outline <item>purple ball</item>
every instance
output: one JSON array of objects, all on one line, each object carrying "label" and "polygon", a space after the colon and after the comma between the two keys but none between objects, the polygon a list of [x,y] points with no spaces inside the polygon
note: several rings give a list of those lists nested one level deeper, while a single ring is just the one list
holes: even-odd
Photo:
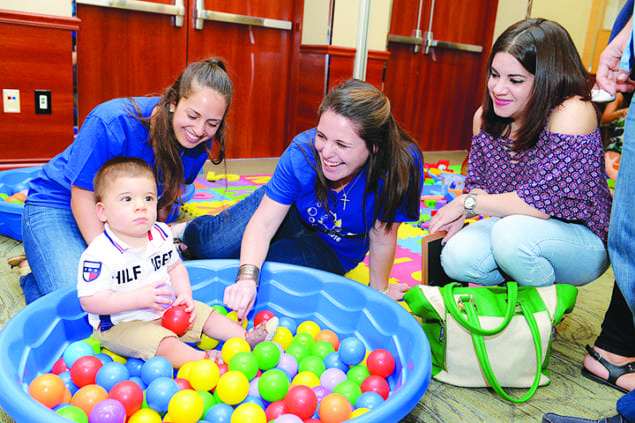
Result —
[{"label": "purple ball", "polygon": [[260,377],[254,377],[249,383],[249,388],[248,395],[254,396],[258,398],[262,398],[259,391],[258,386],[258,384]]},{"label": "purple ball", "polygon": [[326,387],[319,385],[312,388],[313,392],[317,395],[318,405],[322,400],[323,398],[332,393],[333,392],[329,391]]},{"label": "purple ball", "polygon": [[170,304],[164,303],[159,303],[161,307],[165,309],[169,308],[175,300],[176,298],[174,290],[170,284],[165,284],[158,286],[157,289],[166,289],[171,291],[172,293],[169,295],[160,295],[160,297],[170,300]]},{"label": "purple ball", "polygon": [[275,423],[303,423],[303,420],[299,417],[293,414],[282,414],[275,419]]},{"label": "purple ball", "polygon": [[105,399],[96,404],[91,411],[89,417],[89,423],[124,423],[126,419],[126,411],[124,406],[118,401],[114,399]]},{"label": "purple ball", "polygon": [[333,392],[336,386],[341,382],[347,380],[347,375],[341,370],[337,368],[331,368],[325,370],[320,377],[320,384],[327,389],[332,392]]},{"label": "purple ball", "polygon": [[279,361],[276,367],[280,369],[285,370],[290,376],[292,378],[296,376],[298,372],[298,363],[295,357],[287,353],[283,353],[280,357]]}]

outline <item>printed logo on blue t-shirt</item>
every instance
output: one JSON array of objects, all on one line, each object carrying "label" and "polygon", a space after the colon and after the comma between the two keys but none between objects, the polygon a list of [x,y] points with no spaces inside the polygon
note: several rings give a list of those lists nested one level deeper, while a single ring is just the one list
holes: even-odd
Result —
[{"label": "printed logo on blue t-shirt", "polygon": [[85,282],[90,282],[94,280],[100,275],[102,264],[101,262],[84,261],[83,266],[83,278]]}]

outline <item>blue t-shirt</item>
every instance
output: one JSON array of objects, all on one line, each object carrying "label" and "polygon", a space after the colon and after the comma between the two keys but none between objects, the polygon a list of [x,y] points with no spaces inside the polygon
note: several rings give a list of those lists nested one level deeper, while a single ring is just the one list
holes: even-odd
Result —
[{"label": "blue t-shirt", "polygon": [[[340,192],[330,191],[336,197],[329,205],[328,211],[317,199],[315,194],[316,162],[314,142],[317,131],[315,128],[297,135],[281,157],[274,173],[266,188],[267,196],[277,202],[287,205],[295,204],[303,221],[318,231],[320,236],[338,255],[345,269],[350,270],[363,260],[369,249],[369,240],[368,233],[374,222],[375,195],[370,191],[364,203],[364,195],[367,173],[367,166],[347,185]],[[405,200],[396,213],[395,222],[419,220],[419,211],[407,213]],[[420,179],[423,183],[423,169],[422,158],[417,149],[413,148],[411,152],[420,171]],[[383,179],[379,187],[379,195],[381,195],[383,188]]]},{"label": "blue t-shirt", "polygon": [[[35,205],[66,209],[70,209],[71,186],[93,191],[93,178],[102,164],[110,158],[117,156],[140,157],[154,168],[155,154],[149,143],[149,132],[147,127],[138,119],[132,102],[128,99],[123,98],[109,101],[98,106],[87,116],[76,139],[66,150],[55,157],[43,167],[40,173],[30,182],[27,202]],[[205,146],[201,144],[192,149],[180,148],[184,172],[185,183],[191,183],[195,179],[207,158]],[[159,101],[159,97],[140,97],[134,99],[143,117],[149,117]]]}]

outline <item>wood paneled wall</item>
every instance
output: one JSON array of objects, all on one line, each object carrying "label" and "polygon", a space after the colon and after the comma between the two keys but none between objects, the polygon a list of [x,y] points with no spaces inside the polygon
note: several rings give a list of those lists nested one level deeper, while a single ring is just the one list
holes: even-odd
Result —
[{"label": "wood paneled wall", "polygon": [[[44,163],[67,147],[73,140],[73,87],[72,32],[78,30],[79,19],[44,15],[40,15],[0,10],[0,50],[2,57],[0,64],[0,89],[20,89],[21,113],[5,113],[0,106],[0,169],[37,165]],[[35,114],[35,89],[51,90],[52,114]]]}]

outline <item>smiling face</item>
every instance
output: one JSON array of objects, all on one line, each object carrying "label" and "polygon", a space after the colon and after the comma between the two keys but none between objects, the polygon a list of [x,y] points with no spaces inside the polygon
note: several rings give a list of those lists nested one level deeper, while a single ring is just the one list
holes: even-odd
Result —
[{"label": "smiling face", "polygon": [[176,137],[180,145],[187,149],[191,149],[213,137],[216,133],[224,117],[227,107],[226,102],[221,95],[211,88],[202,88],[193,83],[192,93],[187,97],[181,97],[177,105],[171,104],[171,110],[173,113],[172,122]]},{"label": "smiling face", "polygon": [[147,176],[121,176],[110,182],[101,201],[97,203],[97,212],[99,219],[103,222],[107,222],[110,228],[121,240],[134,247],[144,246],[147,239],[147,233],[155,223],[157,215],[157,190],[154,178]]},{"label": "smiling face", "polygon": [[339,191],[359,173],[365,164],[370,154],[365,142],[358,136],[352,121],[327,109],[321,116],[317,128],[317,133],[315,141],[315,146],[318,153],[325,178],[332,182],[332,188]]},{"label": "smiling face", "polygon": [[527,71],[515,57],[506,52],[499,52],[494,56],[491,67],[487,85],[489,94],[492,100],[494,112],[500,117],[514,119],[514,124],[517,125],[522,121],[527,104],[531,96],[534,80],[534,75]]}]

